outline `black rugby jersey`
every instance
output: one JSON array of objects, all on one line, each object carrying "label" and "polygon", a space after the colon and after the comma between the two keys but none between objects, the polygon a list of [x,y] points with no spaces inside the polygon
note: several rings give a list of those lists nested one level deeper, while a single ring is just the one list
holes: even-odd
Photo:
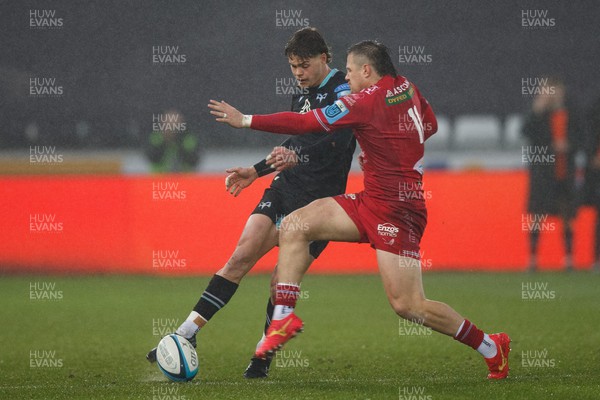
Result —
[{"label": "black rugby jersey", "polygon": [[[308,200],[338,195],[345,192],[347,179],[356,145],[356,141],[351,129],[341,129],[331,133],[321,132],[292,136],[281,144],[297,153],[299,160],[297,165],[278,174],[271,183],[271,187],[278,190],[300,196]],[[308,88],[293,96],[291,111],[295,112],[304,113],[333,104],[338,98],[350,94],[350,89],[345,79],[345,74],[336,69],[332,69],[320,86]]]}]

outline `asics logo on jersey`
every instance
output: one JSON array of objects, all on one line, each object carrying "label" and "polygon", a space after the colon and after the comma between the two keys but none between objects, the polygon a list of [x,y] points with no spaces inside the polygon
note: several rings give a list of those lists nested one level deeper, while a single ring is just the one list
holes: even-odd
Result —
[{"label": "asics logo on jersey", "polygon": [[407,90],[410,86],[410,82],[406,81],[400,85],[393,88],[393,90],[388,90],[386,94],[386,97],[392,97],[396,95],[400,94]]},{"label": "asics logo on jersey", "polygon": [[290,318],[284,325],[283,325],[281,329],[272,331],[269,335],[269,337],[272,336],[276,335],[283,336],[283,337],[286,336],[286,329],[292,321]]},{"label": "asics logo on jersey", "polygon": [[316,97],[317,101],[321,102],[326,99],[326,98],[328,94],[329,93],[318,93]]},{"label": "asics logo on jersey", "polygon": [[[388,105],[392,105],[399,104],[407,100],[411,99],[414,95],[414,87],[410,86],[406,91],[404,91],[392,96],[388,95],[385,100],[386,104]],[[394,93],[396,93],[396,89],[400,88],[398,87],[394,88]],[[387,94],[391,93],[390,89]]]}]

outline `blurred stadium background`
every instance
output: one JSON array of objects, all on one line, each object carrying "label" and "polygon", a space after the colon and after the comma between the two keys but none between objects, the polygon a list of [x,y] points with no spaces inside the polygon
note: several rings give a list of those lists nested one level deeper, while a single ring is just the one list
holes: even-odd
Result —
[{"label": "blurred stadium background", "polygon": [[[221,188],[225,167],[252,165],[282,139],[265,133],[235,131],[214,122],[205,108],[209,98],[226,99],[246,113],[263,113],[288,109],[293,83],[282,48],[295,30],[307,25],[318,27],[333,48],[333,67],[345,68],[345,49],[354,42],[373,37],[388,45],[399,71],[417,83],[438,114],[439,132],[426,144],[426,193],[430,198],[430,221],[423,248],[431,268],[523,268],[527,262],[527,235],[522,226],[527,192],[527,164],[522,159],[524,140],[520,132],[525,113],[529,110],[536,80],[549,75],[562,77],[567,84],[569,101],[580,114],[582,123],[577,136],[582,150],[576,159],[581,173],[585,161],[586,111],[598,95],[600,49],[593,28],[599,13],[595,2],[529,4],[467,1],[453,4],[348,1],[342,5],[299,1],[284,5],[275,1],[263,1],[260,6],[241,1],[182,1],[176,5],[157,2],[89,2],[84,5],[60,0],[49,5],[12,2],[2,3],[3,57],[0,63],[2,110],[0,117],[0,176],[3,199],[2,264],[9,270],[72,268],[106,271],[132,270],[153,273],[151,252],[171,249],[187,260],[183,273],[212,272],[234,245],[242,224],[270,178],[264,179],[234,201]],[[185,117],[186,129],[198,139],[198,163],[189,174],[154,175],[146,153],[155,120],[174,109]],[[592,226],[595,213],[583,207],[578,214],[575,244],[575,264],[584,268],[592,263]],[[337,271],[346,263],[371,272],[375,265],[366,246],[335,245],[324,265],[341,258]],[[559,221],[541,242],[540,264],[557,268],[563,263]],[[32,232],[30,222],[47,218],[64,225],[59,235]],[[155,201],[154,191],[170,192],[174,189],[188,197],[182,201]],[[354,165],[349,190],[361,189],[361,173]],[[553,22],[546,27],[524,26],[524,18]],[[169,50],[175,62],[162,62],[154,55]],[[258,269],[272,265],[273,257],[260,264]],[[204,237],[213,233],[217,245]]]}]

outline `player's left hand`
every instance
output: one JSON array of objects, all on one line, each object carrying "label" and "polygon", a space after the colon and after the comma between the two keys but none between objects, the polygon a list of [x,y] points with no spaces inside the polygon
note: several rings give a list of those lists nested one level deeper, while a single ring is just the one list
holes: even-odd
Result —
[{"label": "player's left hand", "polygon": [[298,164],[298,156],[296,152],[286,147],[280,146],[276,146],[272,151],[266,158],[266,164],[270,166],[277,171],[280,172],[286,169],[292,168]]},{"label": "player's left hand", "polygon": [[242,191],[244,189],[250,186],[258,177],[258,175],[254,167],[249,167],[245,168],[241,167],[234,168],[230,168],[225,171],[230,174],[225,179],[226,190],[236,198]]},{"label": "player's left hand", "polygon": [[208,107],[213,110],[209,113],[217,117],[215,121],[225,123],[235,128],[242,128],[243,114],[235,108],[224,101],[216,101],[211,99]]}]

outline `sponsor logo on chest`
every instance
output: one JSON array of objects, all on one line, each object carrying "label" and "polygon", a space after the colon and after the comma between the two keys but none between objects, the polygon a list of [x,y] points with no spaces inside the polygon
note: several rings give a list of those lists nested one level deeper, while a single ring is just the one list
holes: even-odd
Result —
[{"label": "sponsor logo on chest", "polygon": [[403,102],[412,98],[414,94],[414,88],[409,82],[405,81],[405,82],[398,86],[394,88],[387,91],[385,101],[387,105],[394,105],[399,104]]}]

